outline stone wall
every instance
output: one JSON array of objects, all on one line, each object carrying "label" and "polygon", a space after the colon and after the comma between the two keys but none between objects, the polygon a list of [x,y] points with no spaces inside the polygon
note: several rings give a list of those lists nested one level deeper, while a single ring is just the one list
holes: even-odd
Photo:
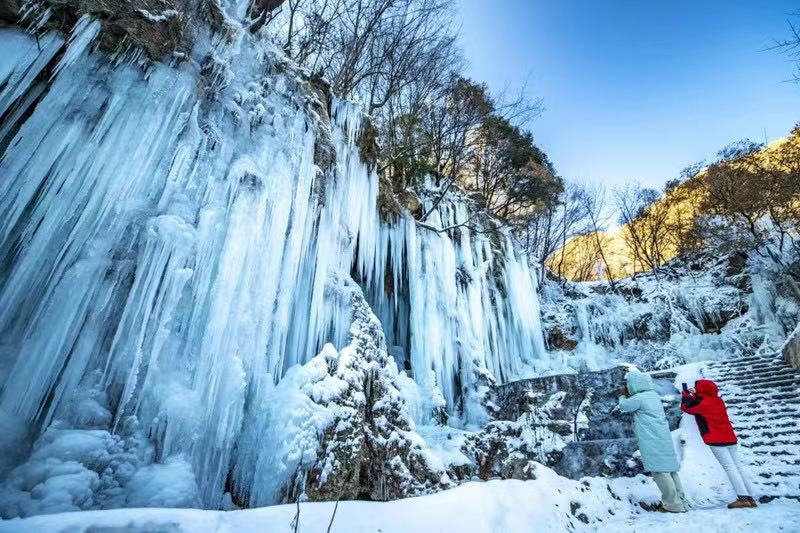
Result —
[{"label": "stone wall", "polygon": [[[500,409],[499,418],[506,420],[516,420],[523,414],[543,406],[549,402],[556,404],[550,411],[552,415],[549,420],[542,420],[542,424],[547,424],[552,430],[564,436],[574,437],[577,432],[577,440],[589,440],[633,437],[630,416],[612,412],[617,404],[618,392],[624,379],[625,367],[617,367],[605,371],[550,376],[514,382],[497,387],[497,403]],[[579,421],[585,417],[585,424]]]},{"label": "stone wall", "polygon": [[[496,398],[500,419],[529,424],[536,434],[554,433],[565,443],[556,454],[551,454],[545,462],[560,474],[575,479],[586,476],[630,476],[642,472],[641,461],[633,457],[638,447],[632,427],[632,416],[615,411],[620,391],[627,369],[621,366],[602,371],[550,376],[509,383],[496,388]],[[674,374],[668,372],[652,373],[656,390],[662,396],[671,429],[675,429],[680,421],[679,396],[673,385]]]}]

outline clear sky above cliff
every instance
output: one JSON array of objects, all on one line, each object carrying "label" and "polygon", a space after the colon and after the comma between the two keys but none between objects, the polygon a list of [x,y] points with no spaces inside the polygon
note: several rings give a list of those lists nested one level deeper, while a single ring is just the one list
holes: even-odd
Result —
[{"label": "clear sky above cliff", "polygon": [[690,163],[707,158],[728,142],[747,137],[762,141],[783,137],[800,118],[800,85],[786,82],[793,70],[786,58],[773,51],[766,51],[774,39],[787,35],[786,14],[800,9],[797,0],[672,0],[664,3],[647,0],[502,0],[460,0],[465,49],[471,75],[498,90],[509,84],[516,87],[528,80],[529,92],[544,99],[545,112],[531,127],[537,142],[549,153],[560,173],[567,178],[585,182],[615,184],[636,180],[657,187]]}]

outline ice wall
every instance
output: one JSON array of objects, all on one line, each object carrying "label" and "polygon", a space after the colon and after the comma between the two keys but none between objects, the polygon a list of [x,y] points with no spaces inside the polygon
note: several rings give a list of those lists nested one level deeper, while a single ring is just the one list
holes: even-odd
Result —
[{"label": "ice wall", "polygon": [[[546,356],[541,329],[535,274],[515,254],[509,235],[479,221],[473,221],[466,200],[458,194],[447,195],[427,221],[429,226],[440,229],[458,226],[443,233],[419,226],[409,214],[396,224],[381,227],[379,263],[386,262],[388,269],[375,269],[375,277],[368,280],[370,300],[385,329],[388,342],[400,366],[412,370],[415,379],[425,391],[440,389],[451,413],[457,405],[465,423],[480,422],[480,407],[469,396],[484,373],[501,382],[544,371],[551,363]],[[424,198],[423,211],[430,207],[432,198]],[[417,369],[433,369],[432,373],[420,373]],[[428,189],[436,196],[436,190],[431,184]]]},{"label": "ice wall", "polygon": [[[16,30],[0,29],[0,408],[3,424],[22,429],[29,444],[55,421],[63,422],[78,393],[92,387],[107,400],[111,435],[136,427],[153,445],[149,461],[166,464],[178,457],[191,465],[203,506],[220,507],[234,459],[256,455],[238,440],[244,427],[261,421],[263,405],[287,370],[314,357],[327,341],[340,350],[346,343],[351,319],[326,288],[329,271],[351,272],[366,289],[402,367],[413,377],[429,405],[444,397],[451,418],[468,424],[482,418],[474,391],[490,382],[533,372],[537,363],[545,364],[535,279],[502,230],[489,234],[464,227],[442,233],[419,227],[408,214],[391,226],[379,222],[376,206],[378,179],[360,160],[355,144],[363,118],[354,104],[334,100],[330,105],[331,124],[313,111],[321,105],[296,70],[284,61],[276,47],[241,30],[231,40],[200,39],[193,57],[177,66],[147,64],[121,57],[110,59],[92,49],[99,25],[83,17],[66,41],[49,34],[38,42]],[[444,201],[428,222],[441,228],[468,217],[466,202],[456,197]],[[315,146],[326,130],[336,152],[335,168],[324,171],[315,164]]]}]

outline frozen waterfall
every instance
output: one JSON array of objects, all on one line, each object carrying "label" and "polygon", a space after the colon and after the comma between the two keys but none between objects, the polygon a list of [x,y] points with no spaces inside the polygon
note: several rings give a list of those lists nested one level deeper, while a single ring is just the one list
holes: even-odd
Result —
[{"label": "frozen waterfall", "polygon": [[[338,349],[346,344],[351,318],[329,293],[329,271],[353,273],[383,324],[392,353],[429,400],[441,391],[453,420],[470,424],[482,416],[468,398],[481,376],[505,381],[548,365],[541,333],[535,275],[516,254],[510,237],[502,232],[474,232],[465,227],[439,233],[418,226],[408,213],[393,224],[381,223],[376,206],[379,179],[359,158],[356,143],[363,118],[355,105],[337,100],[330,105],[331,125],[312,111],[313,96],[292,68],[273,69],[281,59],[279,51],[241,31],[234,41],[195,51],[204,61],[186,61],[177,66],[147,65],[122,57],[108,58],[91,48],[99,26],[84,17],[66,41],[51,33],[36,41],[17,30],[0,28],[0,417],[26,430],[28,443],[47,428],[81,392],[91,388],[108,401],[111,434],[137,421],[140,433],[155,444],[154,462],[168,464],[173,457],[186,457],[197,480],[202,506],[219,507],[235,457],[254,455],[238,447],[241,431],[263,415],[256,409],[291,367],[311,360],[328,341]],[[427,221],[433,226],[446,227],[468,217],[468,203],[453,195]],[[320,128],[328,127],[336,155],[335,167],[324,173],[314,162]]]}]

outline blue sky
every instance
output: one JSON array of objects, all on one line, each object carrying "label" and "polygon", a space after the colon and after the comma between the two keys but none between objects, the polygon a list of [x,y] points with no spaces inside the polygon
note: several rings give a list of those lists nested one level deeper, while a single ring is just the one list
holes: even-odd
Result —
[{"label": "blue sky", "polygon": [[800,85],[784,82],[791,77],[792,67],[785,56],[764,49],[787,32],[786,14],[800,9],[799,0],[668,0],[460,0],[463,40],[470,76],[498,90],[509,84],[516,87],[528,80],[529,92],[544,99],[545,113],[530,126],[537,143],[549,153],[561,175],[575,181],[616,185],[637,180],[649,186],[659,186],[689,164],[712,156],[722,146],[737,139],[770,140],[784,136],[800,118]]}]

